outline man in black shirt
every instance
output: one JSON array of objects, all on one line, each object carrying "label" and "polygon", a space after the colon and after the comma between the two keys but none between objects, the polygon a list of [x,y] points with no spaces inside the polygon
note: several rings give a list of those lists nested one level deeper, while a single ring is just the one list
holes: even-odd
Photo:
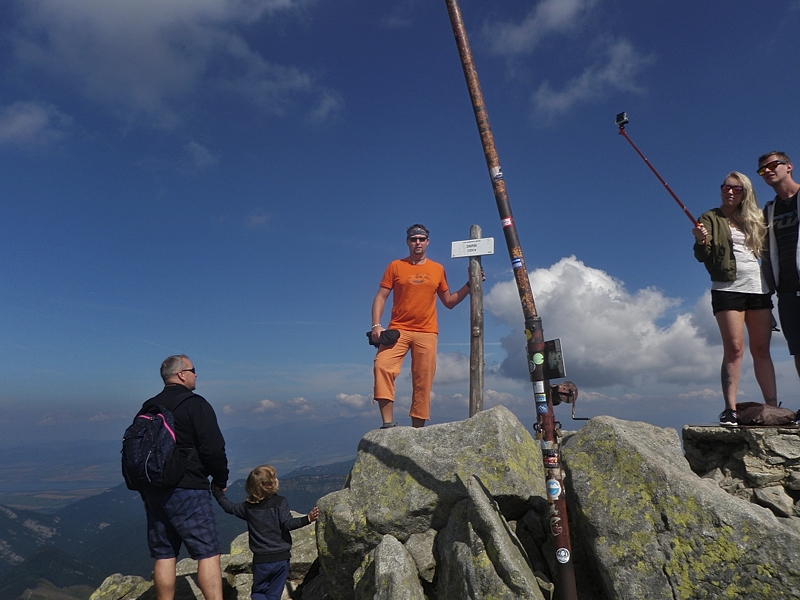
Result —
[{"label": "man in black shirt", "polygon": [[798,246],[798,216],[800,212],[798,201],[798,192],[800,185],[794,181],[792,176],[793,166],[789,157],[784,152],[772,151],[759,157],[757,172],[776,193],[775,199],[766,204],[764,210],[765,221],[768,228],[768,238],[762,264],[765,277],[771,288],[777,290],[779,315],[783,332],[788,344],[790,354],[793,355],[797,372],[800,376],[800,246]]},{"label": "man in black shirt", "polygon": [[212,503],[209,476],[216,487],[224,490],[227,486],[228,471],[224,440],[220,431],[213,408],[203,397],[193,393],[196,387],[196,371],[190,359],[186,355],[169,356],[161,365],[161,376],[165,385],[163,392],[145,402],[140,412],[144,413],[152,405],[160,405],[172,412],[177,446],[185,461],[185,474],[174,488],[151,488],[141,492],[146,507],[148,530],[148,546],[155,561],[154,584],[157,600],[170,600],[174,599],[176,576],[176,560],[181,544],[185,545],[191,557],[197,561],[197,584],[207,600],[222,600],[222,586],[220,560],[221,545]]}]

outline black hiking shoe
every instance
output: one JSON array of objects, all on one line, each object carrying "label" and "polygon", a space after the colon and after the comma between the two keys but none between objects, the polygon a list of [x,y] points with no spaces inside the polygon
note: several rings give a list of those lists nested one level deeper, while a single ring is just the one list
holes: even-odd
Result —
[{"label": "black hiking shoe", "polygon": [[391,422],[389,423],[383,423],[380,429],[386,429],[393,428],[397,426],[397,422]]},{"label": "black hiking shoe", "polygon": [[731,409],[726,408],[719,416],[719,425],[727,427],[734,427],[738,425],[738,417],[737,412]]}]

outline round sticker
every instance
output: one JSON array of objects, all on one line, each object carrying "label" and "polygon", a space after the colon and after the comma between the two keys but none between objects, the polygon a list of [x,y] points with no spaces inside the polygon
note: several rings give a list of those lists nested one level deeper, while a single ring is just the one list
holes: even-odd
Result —
[{"label": "round sticker", "polygon": [[556,557],[559,563],[566,564],[570,559],[570,553],[568,549],[564,548],[559,548],[556,552]]},{"label": "round sticker", "polygon": [[537,365],[541,365],[544,361],[544,359],[543,354],[539,353],[535,353],[533,356],[533,362]]},{"label": "round sticker", "polygon": [[560,496],[561,492],[561,484],[556,480],[552,479],[547,481],[547,490],[548,494],[551,498],[556,499]]}]

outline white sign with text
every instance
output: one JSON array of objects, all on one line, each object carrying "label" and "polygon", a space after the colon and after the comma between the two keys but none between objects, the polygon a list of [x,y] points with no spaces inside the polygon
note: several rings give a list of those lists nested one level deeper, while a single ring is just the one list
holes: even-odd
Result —
[{"label": "white sign with text", "polygon": [[451,258],[455,258],[486,255],[494,254],[494,238],[479,238],[460,241],[455,241],[451,243]]}]

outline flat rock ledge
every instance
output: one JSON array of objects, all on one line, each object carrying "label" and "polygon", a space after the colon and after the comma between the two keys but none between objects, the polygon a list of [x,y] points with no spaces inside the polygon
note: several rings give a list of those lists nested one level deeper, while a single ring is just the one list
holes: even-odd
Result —
[{"label": "flat rock ledge", "polygon": [[713,480],[724,490],[730,494],[767,508],[788,525],[800,530],[800,429],[769,427],[760,428],[750,427],[687,426],[682,431],[684,452],[691,469],[701,477]]}]

